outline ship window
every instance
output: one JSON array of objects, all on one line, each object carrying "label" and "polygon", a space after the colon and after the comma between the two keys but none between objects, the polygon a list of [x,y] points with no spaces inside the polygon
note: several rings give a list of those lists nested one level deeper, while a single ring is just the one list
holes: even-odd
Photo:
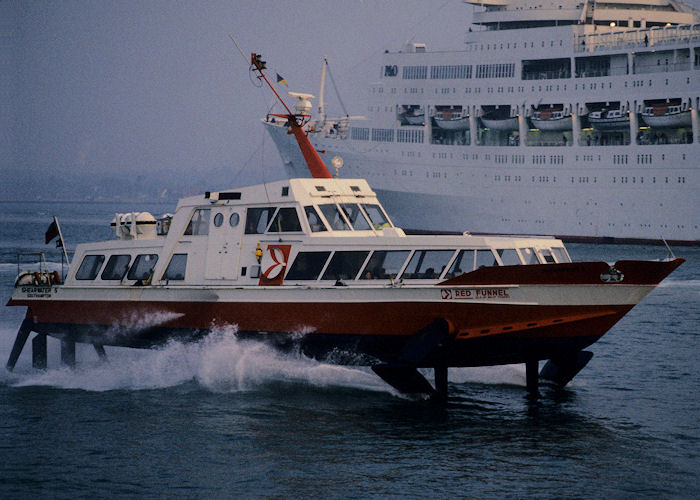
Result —
[{"label": "ship window", "polygon": [[524,260],[525,264],[540,264],[536,253],[533,248],[524,248],[519,250]]},{"label": "ship window", "polygon": [[214,218],[214,226],[218,228],[219,227],[223,224],[223,214],[221,213],[217,213]]},{"label": "ship window", "polygon": [[565,248],[563,247],[553,247],[551,250],[555,257],[557,261],[557,262],[562,263],[571,262],[571,260]]},{"label": "ship window", "polygon": [[280,208],[274,218],[268,229],[269,232],[300,232],[302,231],[298,216],[295,208]]},{"label": "ship window", "polygon": [[235,227],[239,224],[239,220],[240,220],[239,214],[234,212],[235,213],[232,213],[229,219],[229,223],[231,227]]},{"label": "ship window", "polygon": [[335,204],[323,204],[318,206],[326,219],[330,225],[333,230],[350,230],[350,227],[340,212],[338,208]]},{"label": "ship window", "polygon": [[183,235],[208,235],[210,211],[210,209],[196,209]]},{"label": "ship window", "polygon": [[127,278],[131,280],[145,280],[149,278],[158,259],[158,255],[154,254],[142,254],[137,256],[128,273]]},{"label": "ship window", "polygon": [[76,274],[76,280],[94,280],[96,277],[105,259],[104,255],[86,255],[83,260]]},{"label": "ship window", "polygon": [[286,276],[286,280],[316,280],[329,257],[330,253],[331,252],[325,251],[323,252],[300,252],[295,259]]},{"label": "ship window", "polygon": [[405,279],[435,279],[439,277],[444,269],[450,258],[454,254],[454,250],[416,250],[407,267],[402,276]]},{"label": "ship window", "polygon": [[306,206],[304,208],[307,219],[312,232],[323,232],[327,230],[323,222],[319,216],[316,210],[313,206]]},{"label": "ship window", "polygon": [[130,255],[111,255],[101,275],[101,280],[121,280],[127,272],[131,258]]},{"label": "ship window", "polygon": [[371,204],[364,204],[362,205],[372,224],[375,229],[381,229],[387,227],[391,227],[391,225],[387,218],[382,209],[379,205]]},{"label": "ship window", "polygon": [[368,251],[336,251],[330,261],[322,277],[323,280],[354,280],[359,272],[369,253]]},{"label": "ship window", "polygon": [[486,267],[498,265],[498,264],[491,250],[477,250],[474,259],[474,265],[476,270],[482,267]]},{"label": "ship window", "polygon": [[544,259],[546,263],[555,263],[555,259],[552,253],[549,249],[545,249],[541,251],[542,256]]},{"label": "ship window", "polygon": [[185,278],[187,263],[187,254],[174,254],[171,259],[165,272],[163,276],[163,280],[184,280]]},{"label": "ship window", "polygon": [[409,250],[401,250],[397,251],[374,251],[365,268],[361,274],[360,279],[392,279],[396,277],[400,271],[409,254]]},{"label": "ship window", "polygon": [[521,263],[520,259],[515,249],[498,249],[497,252],[500,257],[502,262],[504,266],[513,265],[520,265]]},{"label": "ship window", "polygon": [[471,271],[473,264],[473,250],[461,250],[447,272],[444,277],[446,279],[450,279],[460,275],[466,272]]},{"label": "ship window", "polygon": [[260,234],[264,233],[271,219],[276,207],[262,207],[258,208],[248,208],[245,229],[245,234]]},{"label": "ship window", "polygon": [[345,214],[351,223],[352,227],[356,230],[367,230],[372,229],[370,225],[363,214],[358,204],[340,204]]}]

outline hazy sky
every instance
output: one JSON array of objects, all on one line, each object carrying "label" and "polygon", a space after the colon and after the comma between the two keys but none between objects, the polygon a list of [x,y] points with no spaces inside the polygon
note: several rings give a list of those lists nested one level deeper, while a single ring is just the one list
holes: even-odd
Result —
[{"label": "hazy sky", "polygon": [[[253,51],[262,53],[272,71],[286,76],[291,89],[318,94],[322,56],[328,54],[333,75],[352,114],[362,114],[361,98],[369,81],[378,77],[379,56],[384,49],[398,49],[409,38],[431,41],[432,47],[460,48],[472,9],[458,0],[429,1],[411,0],[355,1],[349,0],[172,2],[135,0],[119,1],[75,1],[5,2],[0,4],[3,32],[2,47],[15,71],[3,72],[3,88],[10,88],[10,97],[3,106],[5,137],[11,136],[0,154],[1,168],[16,177],[40,184],[44,172],[72,177],[102,172],[129,177],[145,172],[160,172],[187,180],[188,172],[216,172],[219,178],[231,172],[223,187],[215,178],[209,188],[224,188],[252,155],[254,159],[236,179],[247,184],[259,180],[263,129],[259,119],[266,114],[270,99],[251,83],[247,64],[229,38],[232,34],[247,55]],[[270,138],[265,137],[265,159],[269,174],[281,162]]]},{"label": "hazy sky", "polygon": [[[76,178],[103,173],[117,179],[133,179],[142,174],[165,176],[187,182],[201,173],[207,189],[222,189],[235,181],[246,184],[260,180],[260,155],[264,133],[260,121],[270,102],[269,93],[264,94],[251,83],[247,64],[228,37],[233,34],[247,55],[252,51],[262,53],[272,71],[285,76],[293,90],[318,93],[322,56],[327,53],[335,79],[351,114],[362,114],[366,106],[361,101],[368,83],[378,78],[380,54],[386,49],[397,50],[409,39],[427,42],[429,49],[461,49],[473,8],[458,0],[246,0],[230,1],[64,0],[0,2],[0,39],[4,69],[1,73],[2,146],[0,150],[0,167],[7,177],[45,189],[47,175],[53,179]],[[280,175],[280,159],[270,138],[264,138],[264,156],[268,175]],[[330,84],[325,94],[334,105]],[[700,0],[689,2],[700,8]],[[4,194],[12,190],[6,182]]]}]

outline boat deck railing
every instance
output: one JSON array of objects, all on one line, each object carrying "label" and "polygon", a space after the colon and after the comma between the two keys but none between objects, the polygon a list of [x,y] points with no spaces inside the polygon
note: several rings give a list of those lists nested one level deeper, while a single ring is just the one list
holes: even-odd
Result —
[{"label": "boat deck railing", "polygon": [[592,52],[623,48],[632,48],[653,47],[689,42],[700,41],[700,23],[690,25],[684,25],[657,27],[606,33],[574,35],[574,52]]},{"label": "boat deck railing", "polygon": [[[67,268],[62,255],[62,259],[60,269],[60,273],[55,267],[57,264],[47,262],[44,252],[17,252],[17,280],[16,285],[24,284],[43,285],[51,285],[60,284],[64,282],[67,272]],[[23,283],[20,279],[25,274],[27,283]]]}]

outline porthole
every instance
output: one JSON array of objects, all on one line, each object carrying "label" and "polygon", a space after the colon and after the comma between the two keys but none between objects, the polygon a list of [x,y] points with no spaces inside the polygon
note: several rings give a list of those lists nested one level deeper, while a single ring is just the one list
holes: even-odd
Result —
[{"label": "porthole", "polygon": [[217,213],[214,218],[214,224],[217,228],[221,226],[223,222],[223,216],[221,213]]},{"label": "porthole", "polygon": [[240,218],[238,213],[234,213],[230,216],[229,223],[231,227],[235,227],[239,224],[239,220]]}]

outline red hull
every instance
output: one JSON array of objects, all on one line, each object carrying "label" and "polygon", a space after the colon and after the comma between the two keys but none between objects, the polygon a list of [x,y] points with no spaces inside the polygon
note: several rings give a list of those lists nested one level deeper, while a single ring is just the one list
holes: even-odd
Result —
[{"label": "red hull", "polygon": [[[530,359],[545,359],[577,351],[593,343],[604,334],[635,305],[627,302],[610,304],[593,302],[585,297],[599,288],[625,290],[629,287],[655,285],[684,261],[678,259],[670,262],[649,262],[623,261],[615,264],[616,269],[624,274],[624,283],[603,283],[600,276],[613,268],[604,263],[492,267],[477,270],[438,285],[445,293],[442,301],[364,302],[267,302],[107,301],[84,301],[25,299],[12,299],[8,305],[26,305],[35,331],[75,341],[133,347],[149,347],[173,338],[194,339],[216,327],[231,325],[241,334],[273,341],[281,345],[299,345],[312,356],[321,357],[333,351],[344,350],[385,360],[395,358],[418,331],[438,320],[444,320],[449,338],[441,355],[448,358],[449,366],[468,366],[520,362]],[[559,295],[553,285],[563,285],[562,293],[579,285],[589,288],[580,296],[587,305],[552,305],[500,302],[444,300],[468,286],[514,284],[521,288],[529,284]],[[436,361],[429,355],[423,362],[429,366]],[[533,292],[522,292],[529,298]]]},{"label": "red hull", "polygon": [[[34,330],[74,341],[133,347],[147,347],[164,342],[171,338],[196,338],[216,326],[235,325],[240,333],[281,344],[296,343],[307,344],[308,352],[315,357],[321,357],[334,350],[349,350],[383,359],[391,359],[416,332],[438,318],[448,318],[452,332],[451,341],[455,350],[450,357],[450,366],[467,366],[519,362],[537,352],[538,359],[545,359],[559,352],[576,351],[591,344],[611,328],[633,306],[528,306],[439,303],[391,303],[391,315],[386,314],[387,304],[367,303],[335,304],[283,303],[278,304],[137,302],[35,302],[31,308]],[[168,318],[174,318],[157,324],[130,322],[128,318]]]}]

